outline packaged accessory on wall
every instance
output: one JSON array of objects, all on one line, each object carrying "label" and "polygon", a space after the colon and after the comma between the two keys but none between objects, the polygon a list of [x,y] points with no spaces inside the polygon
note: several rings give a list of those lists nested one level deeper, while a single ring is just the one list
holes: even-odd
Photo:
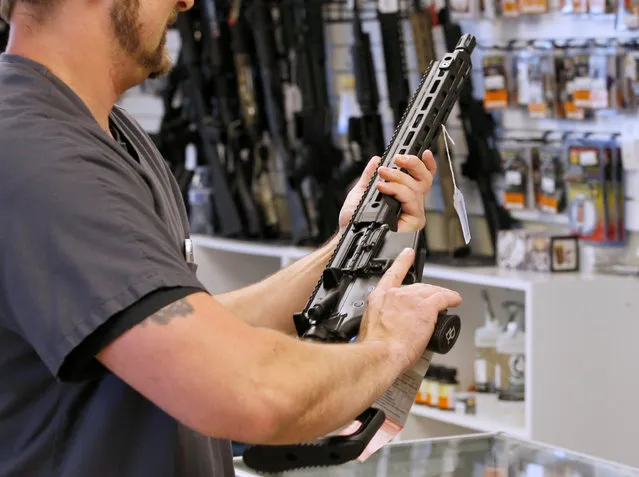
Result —
[{"label": "packaged accessory on wall", "polygon": [[529,182],[530,169],[526,155],[526,149],[518,147],[501,146],[500,151],[503,166],[505,187],[504,192],[504,207],[508,209],[523,209],[529,207],[528,180]]},{"label": "packaged accessory on wall", "polygon": [[519,10],[521,14],[541,14],[549,12],[549,4],[548,0],[519,0]]},{"label": "packaged accessory on wall", "polygon": [[568,14],[583,14],[588,13],[588,0],[560,0],[560,4],[559,6],[561,13]]},{"label": "packaged accessory on wall", "polygon": [[518,0],[501,0],[501,13],[503,17],[508,18],[512,18],[520,16],[520,6]]},{"label": "packaged accessory on wall", "polygon": [[587,55],[577,55],[572,48],[562,50],[555,57],[555,63],[558,94],[558,118],[563,119],[582,120],[587,119],[588,115],[585,108],[576,104],[576,100],[575,93],[578,67],[580,64],[582,69],[587,68]]},{"label": "packaged accessory on wall", "polygon": [[557,82],[552,42],[536,42],[533,48],[527,48],[526,54],[523,49],[517,64],[518,91],[524,93],[518,103],[527,105],[529,115],[534,118],[551,118],[557,116]]},{"label": "packaged accessory on wall", "polygon": [[623,59],[622,84],[624,108],[636,112],[639,105],[639,51],[631,50],[625,52]]},{"label": "packaged accessory on wall", "polygon": [[485,109],[492,110],[504,109],[508,107],[510,103],[509,92],[509,75],[506,54],[494,52],[496,53],[489,53],[482,58],[484,85],[484,99],[483,101]]},{"label": "packaged accessory on wall", "polygon": [[536,196],[536,207],[540,210],[546,213],[556,214],[564,212],[566,205],[565,166],[562,157],[563,150],[559,147],[546,146],[538,149],[540,180],[539,192]]},{"label": "packaged accessory on wall", "polygon": [[583,140],[569,143],[568,164],[566,179],[568,189],[569,215],[573,230],[582,240],[616,244],[625,242],[624,211],[624,190],[621,157],[618,145],[614,142],[604,141]]}]

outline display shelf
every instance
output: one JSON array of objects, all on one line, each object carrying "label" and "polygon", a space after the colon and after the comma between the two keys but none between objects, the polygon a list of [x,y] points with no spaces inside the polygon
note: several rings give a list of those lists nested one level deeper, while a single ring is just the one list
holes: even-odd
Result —
[{"label": "display shelf", "polygon": [[513,218],[523,221],[535,222],[565,226],[570,226],[570,219],[567,214],[556,214],[545,213],[539,210],[531,209],[522,209],[520,210],[509,210],[510,213]]},{"label": "display shelf", "polygon": [[289,245],[243,240],[225,238],[205,235],[193,234],[191,238],[195,246],[228,252],[250,255],[273,257],[278,257],[284,259],[298,259],[312,252],[312,248],[297,247]]},{"label": "display shelf", "polygon": [[463,414],[450,411],[446,411],[419,404],[414,404],[410,411],[412,415],[436,420],[469,429],[484,432],[502,432],[517,437],[528,438],[529,434],[524,427],[518,427],[501,422],[497,419],[477,415]]},{"label": "display shelf", "polygon": [[[423,277],[425,278],[445,280],[513,290],[527,291],[534,283],[569,279],[579,274],[569,274],[555,275],[513,270],[507,270],[494,267],[462,267],[431,264],[427,263],[424,268]],[[267,257],[276,257],[286,261],[296,260],[312,252],[312,248],[239,240],[201,235],[193,235],[192,239],[195,246],[221,251],[247,255]]]}]

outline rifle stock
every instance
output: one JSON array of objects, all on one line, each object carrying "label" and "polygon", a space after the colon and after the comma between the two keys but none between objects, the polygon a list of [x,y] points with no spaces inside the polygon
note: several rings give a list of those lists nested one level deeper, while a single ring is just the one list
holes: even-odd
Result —
[{"label": "rifle stock", "polygon": [[[416,260],[403,283],[408,284],[421,281],[425,257],[425,229],[415,232],[397,233],[397,224],[401,211],[401,205],[397,200],[378,191],[375,185],[381,180],[376,172],[369,184],[304,310],[294,316],[298,334],[301,338],[323,342],[348,342],[357,335],[368,295],[375,287],[384,273],[405,247],[410,246],[416,250]],[[455,49],[425,72],[382,158],[381,165],[398,168],[394,161],[396,155],[409,154],[420,155],[433,144],[457,99],[471,68],[470,55],[476,44],[472,35],[463,35]],[[362,424],[355,434],[325,437],[306,444],[272,446],[258,445],[250,447],[244,452],[243,459],[248,466],[260,472],[280,472],[303,467],[336,465],[355,459],[361,454],[386,418],[383,411],[372,407],[356,418]],[[427,352],[446,353],[454,346],[462,324],[458,316],[440,312]]]}]

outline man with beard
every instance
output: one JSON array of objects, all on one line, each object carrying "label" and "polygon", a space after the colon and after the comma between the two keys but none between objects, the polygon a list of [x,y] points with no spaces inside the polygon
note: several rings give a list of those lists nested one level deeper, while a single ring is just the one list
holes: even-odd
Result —
[{"label": "man with beard", "polygon": [[[0,14],[11,26],[7,52],[0,57],[0,391],[0,477],[226,477],[234,475],[229,440],[269,444],[301,442],[323,435],[349,422],[376,399],[398,375],[414,363],[428,342],[439,310],[460,304],[458,293],[422,284],[399,287],[413,260],[412,250],[398,258],[369,299],[358,342],[340,345],[319,345],[295,339],[292,315],[304,306],[374,171],[377,159],[372,160],[344,203],[335,237],[315,252],[254,286],[212,297],[198,281],[185,250],[188,237],[188,223],[178,186],[148,136],[126,112],[113,104],[124,91],[151,76],[165,74],[171,67],[164,45],[167,28],[179,12],[190,8],[193,0],[0,0]],[[393,195],[403,204],[399,230],[418,230],[425,225],[423,204],[436,167],[432,156],[397,158],[407,173],[380,168],[381,192]]]}]

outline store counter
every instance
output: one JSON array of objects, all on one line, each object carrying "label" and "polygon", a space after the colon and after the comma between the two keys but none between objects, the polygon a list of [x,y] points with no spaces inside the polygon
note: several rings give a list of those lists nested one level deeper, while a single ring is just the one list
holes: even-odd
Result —
[{"label": "store counter", "polygon": [[[639,476],[639,470],[588,456],[496,433],[488,433],[391,443],[362,463],[355,461],[339,466],[296,470],[274,475],[293,477],[564,477],[618,477]],[[247,468],[240,458],[235,458],[237,477],[254,477],[262,475]]]}]

